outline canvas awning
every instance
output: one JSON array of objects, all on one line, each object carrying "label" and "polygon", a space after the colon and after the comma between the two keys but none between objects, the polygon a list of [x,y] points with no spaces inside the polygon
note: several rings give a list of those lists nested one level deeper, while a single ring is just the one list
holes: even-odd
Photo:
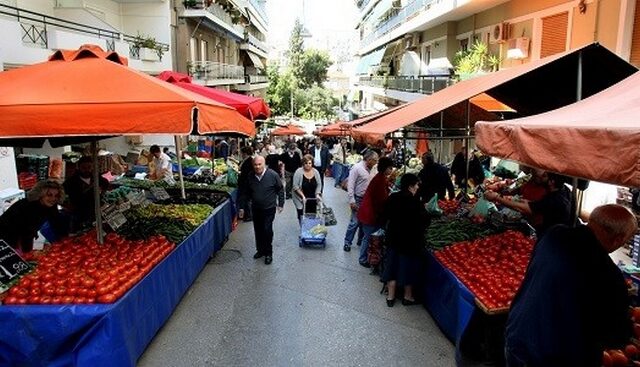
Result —
[{"label": "canvas awning", "polygon": [[[556,55],[515,67],[457,83],[442,90],[408,104],[403,108],[388,114],[353,130],[354,137],[373,143],[383,141],[385,135],[404,127],[426,119],[455,106],[464,103],[474,96],[484,93],[516,110],[520,116],[527,116],[552,110],[575,102],[577,93],[577,67],[580,59],[582,63],[582,96],[586,97],[595,94],[634,73],[636,68],[599,44],[595,43],[584,47]],[[471,129],[476,120],[470,119]],[[466,108],[458,108],[465,115]]]},{"label": "canvas awning", "polygon": [[259,56],[249,51],[247,51],[247,55],[248,55],[251,61],[255,67],[260,69],[264,69],[265,67],[261,60]]},{"label": "canvas awning", "polygon": [[297,136],[305,135],[305,131],[293,125],[288,125],[290,126],[283,127],[279,127],[275,129],[271,132],[271,135],[276,136],[278,136],[299,135]]},{"label": "canvas awning", "polygon": [[[265,119],[270,116],[270,110],[263,99],[203,86],[191,83],[191,77],[188,75],[171,71],[163,71],[157,78],[168,82],[190,91],[206,97],[218,102],[236,109],[241,114],[251,120]],[[244,126],[245,130],[250,127]]]},{"label": "canvas awning", "polygon": [[167,83],[126,66],[116,52],[104,52],[99,46],[86,45],[75,51],[57,51],[45,62],[0,73],[0,136],[4,138],[30,138],[162,134],[186,135],[192,133],[206,134],[215,133],[240,133],[253,136],[254,131],[241,132],[236,128],[245,124],[254,125],[231,107]]},{"label": "canvas awning", "polygon": [[581,101],[549,112],[524,118],[498,122],[477,122],[476,127],[476,143],[481,150],[487,154],[512,160],[543,169],[571,176],[630,187],[640,187],[640,72],[635,74],[607,89]]},{"label": "canvas awning", "polygon": [[381,48],[370,53],[362,56],[356,70],[356,74],[369,74],[369,68],[376,65],[380,64],[380,62],[385,51],[385,48]]}]

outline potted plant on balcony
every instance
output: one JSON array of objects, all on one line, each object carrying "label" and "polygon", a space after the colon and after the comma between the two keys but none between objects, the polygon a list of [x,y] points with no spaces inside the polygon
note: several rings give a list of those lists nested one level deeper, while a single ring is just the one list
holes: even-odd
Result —
[{"label": "potted plant on balcony", "polygon": [[466,51],[459,51],[456,55],[454,61],[456,76],[461,80],[471,79],[471,78],[491,72],[497,71],[500,65],[501,61],[499,57],[489,53],[488,46],[484,43],[480,41],[476,41],[470,49]]},{"label": "potted plant on balcony", "polygon": [[149,61],[160,61],[165,51],[162,45],[156,41],[154,37],[144,37],[138,33],[134,40],[134,47],[139,48],[139,54],[140,60]]}]

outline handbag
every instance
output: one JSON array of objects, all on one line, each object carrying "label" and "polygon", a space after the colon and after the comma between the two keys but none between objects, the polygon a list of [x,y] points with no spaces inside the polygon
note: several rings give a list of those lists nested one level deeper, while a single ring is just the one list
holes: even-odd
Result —
[{"label": "handbag", "polygon": [[337,220],[332,209],[332,208],[325,206],[322,213],[324,217],[325,225],[326,226],[330,226],[337,225]]}]

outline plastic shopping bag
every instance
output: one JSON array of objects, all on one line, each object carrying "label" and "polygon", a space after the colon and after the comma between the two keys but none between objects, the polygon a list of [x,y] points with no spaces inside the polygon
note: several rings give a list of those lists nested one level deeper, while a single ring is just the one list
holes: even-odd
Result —
[{"label": "plastic shopping bag", "polygon": [[435,216],[439,216],[443,214],[443,210],[439,207],[438,202],[438,194],[436,193],[429,201],[426,205],[426,209],[428,214]]}]

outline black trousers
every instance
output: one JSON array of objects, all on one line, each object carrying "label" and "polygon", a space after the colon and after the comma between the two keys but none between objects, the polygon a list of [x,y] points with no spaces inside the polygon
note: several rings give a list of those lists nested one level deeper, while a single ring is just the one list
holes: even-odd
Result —
[{"label": "black trousers", "polygon": [[313,167],[319,172],[320,176],[321,183],[320,181],[321,187],[321,193],[323,193],[324,183],[324,179],[326,168],[324,170],[320,167]]},{"label": "black trousers", "polygon": [[253,222],[257,253],[267,256],[272,256],[273,226],[273,222],[275,217],[276,209],[277,208],[263,209],[252,207]]}]

